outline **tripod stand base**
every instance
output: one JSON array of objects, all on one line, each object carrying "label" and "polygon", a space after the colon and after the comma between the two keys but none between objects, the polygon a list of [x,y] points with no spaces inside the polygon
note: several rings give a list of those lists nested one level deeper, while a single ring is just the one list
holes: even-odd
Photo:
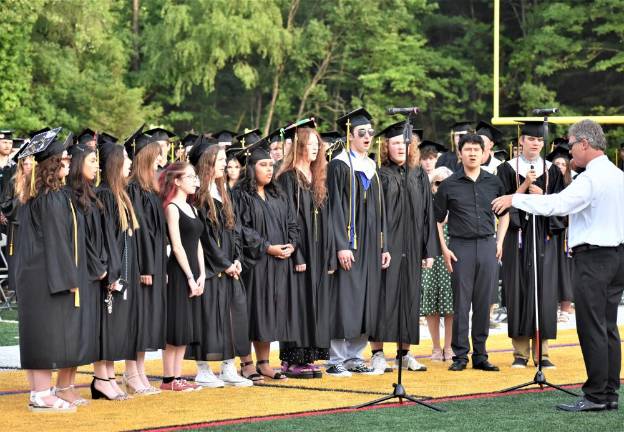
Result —
[{"label": "tripod stand base", "polygon": [[533,380],[533,381],[522,384],[501,390],[498,392],[503,393],[509,392],[523,388],[533,385],[538,385],[543,390],[544,386],[547,386],[571,395],[574,396],[579,396],[579,395],[560,386],[550,383],[546,380],[545,376],[542,370],[538,370]]},{"label": "tripod stand base", "polygon": [[379,404],[383,402],[397,398],[399,399],[399,403],[403,403],[403,399],[410,401],[417,404],[431,409],[440,412],[446,411],[443,409],[424,402],[406,394],[405,390],[402,384],[393,384],[394,390],[392,394],[383,397],[360,405],[353,407],[356,409],[360,409],[362,408]]}]

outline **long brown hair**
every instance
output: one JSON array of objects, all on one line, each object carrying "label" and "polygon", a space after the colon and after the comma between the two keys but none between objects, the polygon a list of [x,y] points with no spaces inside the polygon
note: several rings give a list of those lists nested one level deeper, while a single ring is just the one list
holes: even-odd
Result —
[{"label": "long brown hair", "polygon": [[560,159],[564,160],[566,167],[566,171],[563,175],[564,180],[564,184],[565,186],[569,185],[572,181],[572,179],[570,161],[567,157],[560,156],[553,159],[553,164],[555,160]]},{"label": "long brown hair", "polygon": [[195,196],[195,205],[199,208],[203,208],[208,210],[208,218],[214,225],[219,226],[219,220],[217,214],[216,206],[210,192],[210,188],[213,181],[216,185],[222,200],[223,207],[222,212],[225,222],[225,228],[229,230],[233,230],[235,226],[235,221],[233,208],[227,188],[227,184],[226,175],[216,179],[214,178],[216,161],[219,151],[225,151],[216,145],[208,148],[200,157],[197,167],[197,173],[200,179],[200,186]]},{"label": "long brown hair", "polygon": [[37,164],[36,169],[35,191],[34,196],[37,196],[42,193],[47,193],[51,191],[59,191],[63,186],[63,180],[59,178],[58,174],[62,168],[62,154],[57,154],[50,157]]},{"label": "long brown hair", "polygon": [[286,155],[277,177],[288,171],[294,171],[299,186],[308,187],[306,177],[296,169],[297,162],[305,159],[307,152],[307,144],[311,135],[315,135],[318,139],[319,147],[317,158],[310,165],[312,177],[310,188],[312,192],[314,203],[316,207],[321,207],[327,198],[327,188],[326,184],[327,172],[327,161],[325,157],[326,145],[316,129],[307,127],[297,129],[293,142],[293,149]]},{"label": "long brown hair", "polygon": [[115,146],[106,160],[103,175],[103,179],[107,184],[111,191],[115,200],[119,217],[119,225],[122,231],[126,231],[129,227],[135,230],[139,228],[139,224],[130,199],[126,190],[128,183],[128,179],[123,176],[123,166],[125,161],[124,148],[121,146]]},{"label": "long brown hair", "polygon": [[[420,143],[420,139],[418,135],[414,133],[410,144],[408,147],[408,152],[406,161],[409,168],[412,169],[418,166],[420,161],[420,151],[418,146]],[[384,139],[381,145],[380,154],[382,165],[386,165],[390,162],[388,149],[389,141],[388,137]]]},{"label": "long brown hair", "polygon": [[17,197],[20,203],[24,204],[30,197],[30,184],[32,172],[28,175],[25,174],[24,169],[24,163],[27,159],[32,161],[32,170],[35,164],[34,160],[35,159],[31,156],[24,158],[18,160],[15,174],[13,178],[14,180],[14,191],[15,197]]},{"label": "long brown hair", "polygon": [[156,193],[158,192],[158,184],[155,178],[155,175],[153,167],[156,160],[159,157],[161,150],[159,142],[153,142],[144,147],[140,152],[136,153],[133,162],[131,179],[135,181],[143,190]]},{"label": "long brown hair", "polygon": [[81,208],[86,212],[90,210],[92,205],[96,205],[99,209],[103,207],[95,192],[94,184],[95,180],[90,181],[85,178],[83,174],[83,167],[89,155],[95,154],[95,150],[88,147],[84,147],[84,151],[78,151],[73,154],[68,177],[68,184],[71,189],[76,200]]}]

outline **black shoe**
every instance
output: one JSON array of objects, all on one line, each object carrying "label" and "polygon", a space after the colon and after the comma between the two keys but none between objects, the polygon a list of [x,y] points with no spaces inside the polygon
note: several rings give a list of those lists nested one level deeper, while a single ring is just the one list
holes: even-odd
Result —
[{"label": "black shoe", "polygon": [[519,358],[521,357],[516,357],[513,362],[511,366],[513,368],[526,368],[528,361],[527,359]]},{"label": "black shoe", "polygon": [[476,365],[473,365],[473,369],[476,369],[486,371],[499,371],[500,369],[496,366],[492,364],[488,361],[487,360],[485,361],[480,363]]},{"label": "black shoe", "polygon": [[454,361],[448,369],[448,370],[453,371],[461,371],[465,369],[466,367],[466,362],[458,361]]},{"label": "black shoe", "polygon": [[[544,358],[541,362],[542,369],[556,369],[556,366],[548,359]],[[537,366],[537,364],[535,361],[534,365]]]},{"label": "black shoe", "polygon": [[619,409],[618,402],[616,401],[611,401],[606,403],[606,409],[609,410],[617,410]]},{"label": "black shoe", "polygon": [[605,404],[599,403],[595,403],[589,400],[583,397],[571,404],[560,404],[556,406],[556,408],[563,411],[572,412],[598,411],[602,411],[607,408]]}]

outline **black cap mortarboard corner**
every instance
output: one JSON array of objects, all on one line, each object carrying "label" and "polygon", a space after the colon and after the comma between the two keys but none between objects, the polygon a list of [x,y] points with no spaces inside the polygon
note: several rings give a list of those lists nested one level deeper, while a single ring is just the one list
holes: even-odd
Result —
[{"label": "black cap mortarboard corner", "polygon": [[546,156],[546,160],[553,162],[554,160],[555,159],[559,157],[563,157],[569,160],[571,159],[571,156],[568,143],[566,142],[558,145]]},{"label": "black cap mortarboard corner", "polygon": [[269,143],[282,142],[284,139],[285,129],[281,127],[280,127],[269,133],[270,134],[266,137],[269,142]]},{"label": "black cap mortarboard corner", "polygon": [[314,118],[307,118],[298,121],[284,128],[284,140],[289,139],[293,140],[297,130],[300,128],[311,128],[316,129],[316,123]]},{"label": "black cap mortarboard corner", "polygon": [[16,153],[13,155],[12,159],[15,163],[16,162],[21,158],[21,155],[28,146],[30,142],[30,140],[22,139],[15,139],[13,140],[14,144],[19,141],[20,142],[20,146]]},{"label": "black cap mortarboard corner", "polygon": [[253,164],[260,160],[267,159],[271,159],[269,151],[269,143],[266,138],[262,138],[254,143],[253,145],[242,148],[235,154],[241,165]]},{"label": "black cap mortarboard corner", "polygon": [[428,140],[424,140],[419,144],[419,148],[421,151],[426,148],[431,147],[429,148],[434,148],[438,153],[442,153],[447,151],[447,148],[441,144],[438,143],[433,141]]},{"label": "black cap mortarboard corner", "polygon": [[336,131],[332,131],[328,132],[320,133],[320,135],[322,139],[325,143],[329,145],[334,143],[339,140],[344,140],[344,134],[342,134]]},{"label": "black cap mortarboard corner", "polygon": [[350,124],[350,131],[352,131],[355,127],[371,123],[372,117],[365,108],[360,107],[338,118],[336,121],[339,127],[346,132],[347,130],[347,122],[351,123]]},{"label": "black cap mortarboard corner", "polygon": [[111,140],[105,139],[107,140],[99,140],[97,149],[98,151],[99,165],[102,172],[105,170],[106,163],[108,158],[117,146],[121,146],[115,142]]},{"label": "black cap mortarboard corner", "polygon": [[96,139],[96,132],[90,129],[90,128],[86,128],[78,134],[76,138],[76,144],[80,144],[84,145]]},{"label": "black cap mortarboard corner", "polygon": [[247,147],[261,140],[260,131],[259,129],[252,129],[254,130],[245,129],[245,132],[235,137],[239,144],[243,147]]},{"label": "black cap mortarboard corner", "polygon": [[100,133],[102,134],[97,135],[97,142],[98,146],[104,143],[110,142],[114,144],[118,142],[118,138],[109,134],[105,132]]},{"label": "black cap mortarboard corner", "polygon": [[206,137],[205,135],[200,135],[196,140],[188,155],[189,162],[195,167],[198,163],[202,154],[209,148],[216,145],[219,145],[219,141],[215,138]]},{"label": "black cap mortarboard corner", "polygon": [[72,145],[67,148],[68,154],[72,156],[72,158],[77,156],[78,154],[95,152],[96,150],[91,146],[84,144],[76,144]]},{"label": "black cap mortarboard corner", "polygon": [[521,125],[520,130],[520,134],[523,135],[537,137],[543,137],[543,125],[544,125],[543,121],[526,121]]},{"label": "black cap mortarboard corner", "polygon": [[66,150],[73,139],[73,134],[69,130],[59,127],[34,136],[26,147],[21,153],[19,159],[34,155],[36,161],[41,162],[53,156],[61,153]]},{"label": "black cap mortarboard corner", "polygon": [[484,121],[479,121],[476,127],[476,134],[481,135],[488,137],[491,141],[496,142],[501,142],[503,135],[501,131],[489,123]]},{"label": "black cap mortarboard corner", "polygon": [[471,130],[472,130],[472,122],[465,120],[455,121],[451,126],[451,130],[453,133],[462,132],[467,132]]},{"label": "black cap mortarboard corner", "polygon": [[12,140],[13,132],[12,130],[0,130],[0,140]]},{"label": "black cap mortarboard corner", "polygon": [[177,136],[172,132],[160,127],[156,127],[144,132],[144,134],[150,136],[150,142],[163,141],[167,141],[171,138]]},{"label": "black cap mortarboard corner", "polygon": [[180,142],[183,147],[186,147],[193,146],[195,142],[199,136],[193,133],[189,133],[183,137]]},{"label": "black cap mortarboard corner", "polygon": [[493,153],[494,157],[499,160],[503,162],[510,160],[509,153],[507,150],[501,149],[496,149]]},{"label": "black cap mortarboard corner", "polygon": [[124,142],[123,144],[130,159],[134,159],[135,154],[141,149],[136,147],[136,142],[139,136],[141,136],[145,124],[142,124],[139,128],[132,133]]},{"label": "black cap mortarboard corner", "polygon": [[12,141],[13,142],[12,147],[14,149],[18,149],[22,147],[25,141],[25,139],[21,138],[13,138]]},{"label": "black cap mortarboard corner", "polygon": [[222,130],[213,134],[213,137],[216,138],[219,143],[224,143],[228,145],[232,145],[236,133],[228,130]]}]

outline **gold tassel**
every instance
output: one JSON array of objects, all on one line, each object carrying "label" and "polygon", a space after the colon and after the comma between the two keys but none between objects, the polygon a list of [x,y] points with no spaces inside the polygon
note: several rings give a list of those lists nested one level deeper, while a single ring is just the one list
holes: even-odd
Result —
[{"label": "gold tassel", "polygon": [[101,180],[100,165],[100,159],[99,148],[96,148],[96,158],[98,166],[98,168],[96,176],[96,187],[100,185]]},{"label": "gold tassel", "polygon": [[381,145],[382,147],[381,139],[379,136],[377,139],[378,150],[377,148],[377,165],[379,169],[381,166]]},{"label": "gold tassel", "polygon": [[170,150],[170,162],[173,163],[175,162],[175,146],[170,144],[169,142]]},{"label": "gold tassel", "polygon": [[454,146],[455,148],[454,138],[454,134],[453,130],[451,130],[450,135],[451,152],[453,152],[455,150]]}]

